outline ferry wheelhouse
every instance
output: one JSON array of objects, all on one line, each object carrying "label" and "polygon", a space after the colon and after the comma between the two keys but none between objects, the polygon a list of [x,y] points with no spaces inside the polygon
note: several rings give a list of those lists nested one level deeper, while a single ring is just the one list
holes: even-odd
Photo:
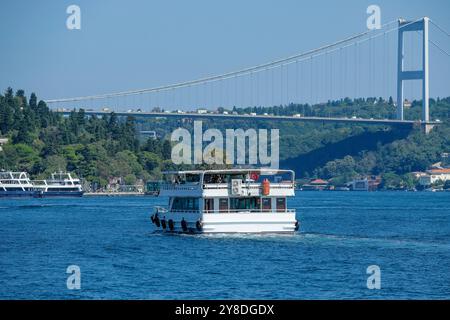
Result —
[{"label": "ferry wheelhouse", "polygon": [[27,173],[23,172],[1,171],[0,174],[0,197],[31,197],[38,196],[39,192],[35,190],[33,185],[30,180]]},{"label": "ferry wheelhouse", "polygon": [[252,169],[234,169],[230,170],[213,170],[168,172],[164,174],[165,179],[160,188],[160,196],[167,196],[169,200],[168,208],[156,207],[151,219],[154,224],[158,229],[168,232],[201,233],[291,233],[298,230],[299,224],[296,218],[295,210],[287,208],[287,198],[295,195],[295,185],[294,172],[290,170]]},{"label": "ferry wheelhouse", "polygon": [[71,174],[66,172],[56,172],[52,174],[50,179],[46,180],[39,180],[33,181],[34,188],[40,192],[42,197],[80,197],[83,195],[83,191],[80,180],[77,178],[73,178]]}]

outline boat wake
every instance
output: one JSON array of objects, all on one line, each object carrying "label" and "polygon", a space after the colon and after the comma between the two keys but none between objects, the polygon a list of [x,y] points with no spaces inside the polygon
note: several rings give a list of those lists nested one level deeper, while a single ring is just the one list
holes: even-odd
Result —
[{"label": "boat wake", "polygon": [[310,233],[302,233],[298,234],[306,241],[329,242],[338,242],[342,244],[368,246],[368,245],[380,247],[411,248],[411,247],[418,248],[422,247],[425,249],[434,248],[449,251],[447,243],[442,242],[420,241],[415,239],[407,238],[377,237],[370,237],[354,235],[342,235],[318,233],[308,232]]},{"label": "boat wake", "polygon": [[161,236],[190,237],[195,239],[218,240],[231,240],[254,241],[266,241],[295,242],[301,244],[329,245],[338,246],[362,246],[366,247],[368,246],[384,248],[401,248],[432,249],[450,251],[447,243],[443,242],[420,241],[415,239],[405,238],[404,239],[388,237],[371,237],[355,235],[347,235],[331,234],[308,232],[298,232],[290,234],[262,233],[209,233],[197,234],[175,233],[170,233],[159,230],[154,230],[150,235]]}]

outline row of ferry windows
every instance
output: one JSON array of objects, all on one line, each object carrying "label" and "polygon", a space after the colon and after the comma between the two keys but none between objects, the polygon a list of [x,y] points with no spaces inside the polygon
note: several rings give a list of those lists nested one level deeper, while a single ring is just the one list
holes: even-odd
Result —
[{"label": "row of ferry windows", "polygon": [[[41,189],[36,189],[28,187],[23,187],[25,188],[19,187],[7,187],[6,190],[9,191],[24,191],[22,190],[28,191],[32,191],[39,190]],[[48,191],[56,192],[75,191],[81,191],[77,188],[50,188],[52,189],[48,189]]]},{"label": "row of ferry windows", "polygon": [[[255,210],[272,211],[272,198],[265,198],[253,197],[251,198],[219,198],[219,211],[238,210]],[[189,198],[173,198],[172,210],[199,211],[199,198]],[[276,198],[275,205],[277,211],[284,211],[286,208],[286,198]],[[209,211],[214,211],[214,199],[204,199],[204,210]]]},{"label": "row of ferry windows", "polygon": [[[205,174],[203,179],[203,183],[208,184],[226,183],[230,183],[234,179],[245,181],[251,180],[257,182],[261,182],[266,179],[272,182],[279,183],[284,181],[287,182],[292,182],[293,178],[292,173],[288,172],[280,172],[275,175],[266,175],[255,172],[251,173],[209,173]],[[184,183],[199,184],[201,176],[198,174],[185,174],[183,175],[171,175],[165,176],[166,181],[177,184],[186,184]]]},{"label": "row of ferry windows", "polygon": [[[23,187],[25,188],[19,187],[8,187],[7,186],[6,191],[21,191],[25,190],[26,191],[33,191],[33,188]],[[2,191],[4,190],[0,190],[1,191]]]}]

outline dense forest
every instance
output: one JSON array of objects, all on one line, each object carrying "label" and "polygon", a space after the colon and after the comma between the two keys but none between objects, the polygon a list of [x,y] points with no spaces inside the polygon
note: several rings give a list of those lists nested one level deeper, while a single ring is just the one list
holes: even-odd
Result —
[{"label": "dense forest", "polygon": [[[170,159],[171,151],[170,134],[175,128],[182,127],[191,130],[194,123],[189,119],[176,120],[167,118],[151,119],[118,118],[115,114],[100,117],[86,116],[82,108],[65,117],[52,111],[32,93],[28,99],[23,90],[14,91],[9,87],[0,98],[0,136],[10,139],[0,152],[0,169],[11,170],[25,170],[35,178],[44,178],[54,171],[63,170],[75,172],[78,176],[104,187],[110,177],[122,177],[127,184],[132,184],[138,179],[146,180],[159,178],[161,170],[176,169]],[[295,169],[299,178],[323,177],[338,185],[358,176],[371,175],[382,175],[387,187],[414,183],[408,173],[414,171],[421,171],[440,160],[441,153],[450,151],[450,98],[430,100],[431,119],[439,119],[443,123],[426,136],[418,128],[407,131],[381,126],[368,126],[352,124],[321,124],[302,122],[287,122],[236,120],[225,119],[219,122],[210,120],[203,120],[204,130],[214,127],[220,130],[238,128],[280,129],[280,158],[282,167]],[[298,104],[268,107],[234,108],[229,112],[283,115],[301,114],[308,116],[322,116],[380,118],[392,118],[396,111],[391,97],[387,102],[381,98],[346,99],[316,105]],[[413,100],[412,106],[405,111],[406,119],[419,119],[422,102]],[[158,133],[159,139],[144,139],[138,134],[142,130],[154,130]]]}]

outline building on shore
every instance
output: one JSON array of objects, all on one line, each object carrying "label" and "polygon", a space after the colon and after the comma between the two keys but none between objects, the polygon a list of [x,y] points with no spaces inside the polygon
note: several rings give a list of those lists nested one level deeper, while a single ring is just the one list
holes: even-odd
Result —
[{"label": "building on shore", "polygon": [[376,191],[381,183],[381,179],[378,175],[373,177],[366,177],[362,179],[356,179],[351,182],[350,185],[351,190],[356,191]]},{"label": "building on shore", "polygon": [[319,179],[315,179],[304,185],[301,188],[301,190],[306,191],[319,191],[324,190],[329,188],[329,183],[327,180]]},{"label": "building on shore", "polygon": [[121,193],[144,193],[144,186],[139,184],[135,184],[137,185],[120,185],[119,188],[118,192]]},{"label": "building on shore", "polygon": [[106,190],[98,190],[100,191],[110,193],[143,193],[145,188],[144,189],[144,184],[142,180],[141,179],[137,179],[135,183],[131,185],[130,184],[126,184],[125,181],[122,177],[111,177],[108,181],[108,186],[107,184]]},{"label": "building on shore", "polygon": [[423,186],[429,186],[439,181],[441,181],[445,183],[446,181],[450,180],[450,168],[437,168],[435,169],[431,169],[427,170],[425,175],[420,176],[419,180],[419,184]]},{"label": "building on shore", "polygon": [[366,178],[364,179],[359,179],[353,180],[350,184],[352,192],[353,191],[369,191],[369,186],[368,179]]}]

